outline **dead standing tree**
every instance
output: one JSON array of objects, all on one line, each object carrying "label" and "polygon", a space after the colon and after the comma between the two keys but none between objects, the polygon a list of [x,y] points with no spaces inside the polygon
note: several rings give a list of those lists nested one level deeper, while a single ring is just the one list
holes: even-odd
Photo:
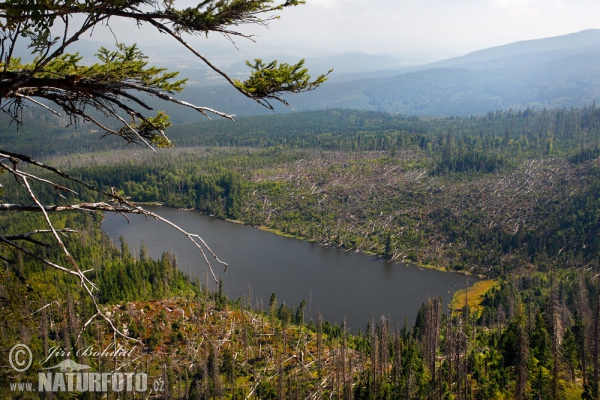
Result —
[{"label": "dead standing tree", "polygon": [[[185,79],[177,80],[177,73],[149,66],[144,55],[136,46],[117,43],[115,52],[102,48],[97,52],[98,62],[86,66],[78,54],[67,54],[69,46],[99,26],[126,23],[151,26],[183,46],[245,96],[271,109],[273,100],[287,104],[282,94],[313,90],[326,80],[326,74],[312,80],[301,61],[295,64],[264,63],[260,60],[247,64],[251,69],[249,78],[243,82],[230,78],[188,43],[186,35],[218,33],[230,39],[235,37],[252,38],[236,29],[243,24],[267,25],[280,10],[301,4],[303,0],[205,0],[193,7],[177,8],[174,0],[97,1],[83,0],[55,0],[40,2],[25,0],[9,0],[0,4],[0,108],[19,124],[26,122],[21,119],[23,106],[35,105],[66,119],[75,126],[82,121],[96,125],[107,135],[120,136],[129,143],[139,144],[152,149],[172,146],[164,131],[170,124],[167,116],[160,112],[151,117],[137,110],[152,111],[142,96],[148,95],[195,110],[206,116],[212,114],[233,120],[232,115],[179,100],[172,96],[184,89]],[[223,264],[199,236],[187,232],[156,214],[133,204],[114,190],[95,187],[53,167],[11,150],[0,149],[0,169],[12,175],[31,200],[31,204],[0,204],[1,211],[41,212],[47,225],[33,231],[11,236],[0,234],[1,243],[64,273],[76,276],[93,302],[96,312],[84,326],[98,316],[109,321],[101,311],[92,294],[97,288],[87,277],[60,237],[65,234],[72,233],[72,229],[55,229],[48,214],[73,210],[98,212],[111,211],[123,214],[140,214],[157,219],[175,228],[192,241],[202,253],[208,267],[212,271],[207,253]],[[91,203],[43,204],[36,195],[35,185],[50,185],[59,192],[75,193],[78,186],[97,192],[105,201]],[[62,252],[64,262],[50,259],[21,245],[24,240],[38,246],[56,245]],[[66,181],[67,185],[31,173],[29,168],[21,168],[24,164],[38,168]],[[25,63],[13,56],[18,47],[29,47],[35,59]]]},{"label": "dead standing tree", "polygon": [[437,391],[437,369],[436,364],[441,332],[442,316],[442,298],[432,298],[430,297],[424,307],[424,315],[425,323],[423,337],[424,359],[431,375],[431,381],[433,394]]}]

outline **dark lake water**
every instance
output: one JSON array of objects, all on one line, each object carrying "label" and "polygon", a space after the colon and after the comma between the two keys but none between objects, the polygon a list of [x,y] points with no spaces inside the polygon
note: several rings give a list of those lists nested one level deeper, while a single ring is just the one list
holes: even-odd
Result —
[{"label": "dark lake water", "polygon": [[[224,281],[224,290],[230,298],[251,297],[253,305],[260,304],[267,310],[270,296],[274,291],[280,305],[283,301],[289,306],[296,306],[306,300],[305,319],[316,320],[317,311],[329,322],[343,323],[344,317],[352,330],[363,330],[371,319],[377,321],[384,315],[390,319],[392,326],[403,325],[406,316],[410,327],[414,322],[419,308],[430,296],[443,296],[446,305],[450,298],[450,292],[465,288],[466,276],[424,269],[358,253],[344,251],[277,235],[250,227],[216,219],[194,212],[162,207],[147,207],[191,233],[198,233],[224,262],[230,264],[225,275],[222,266],[212,262],[215,273]],[[179,268],[193,277],[199,277],[203,282],[210,281],[207,267],[200,253],[188,239],[172,228],[160,222],[133,215],[129,224],[122,216],[106,212],[103,228],[115,242],[123,235],[133,252],[140,248],[143,240],[151,257],[159,258],[163,252],[172,250],[177,255]],[[470,284],[476,279],[469,277]]]}]

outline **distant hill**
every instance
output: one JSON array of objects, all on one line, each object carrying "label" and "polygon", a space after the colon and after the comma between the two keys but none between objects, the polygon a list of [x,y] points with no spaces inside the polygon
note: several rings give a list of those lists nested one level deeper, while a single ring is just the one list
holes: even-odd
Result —
[{"label": "distant hill", "polygon": [[[600,95],[600,30],[588,30],[558,37],[518,42],[473,52],[463,56],[419,66],[388,68],[384,66],[394,63],[392,59],[373,58],[373,65],[383,65],[384,70],[358,73],[346,64],[356,61],[358,65],[369,64],[368,56],[352,54],[339,58],[333,57],[314,64],[336,66],[336,62],[346,63],[342,70],[349,73],[336,76],[335,71],[332,79],[316,91],[290,97],[289,101],[296,111],[336,108],[352,108],[414,115],[437,116],[462,116],[474,114],[482,114],[500,109],[512,109],[583,106],[594,102]],[[269,111],[240,97],[232,90],[220,87],[205,88],[191,86],[185,93],[187,99],[239,115],[252,115],[269,113]],[[197,117],[186,113],[180,122],[189,122]],[[276,112],[290,112],[289,108],[281,107]],[[180,121],[179,117],[174,113],[174,121]]]},{"label": "distant hill", "polygon": [[[276,113],[340,108],[347,108],[424,116],[465,116],[499,110],[553,107],[577,107],[592,104],[600,95],[600,30],[586,30],[581,32],[556,37],[518,42],[477,51],[462,56],[422,65],[414,65],[415,59],[352,52],[306,58],[306,64],[311,74],[316,75],[335,68],[329,80],[316,91],[286,97],[293,109],[275,103]],[[152,61],[181,71],[181,76],[190,77],[188,88],[178,97],[197,104],[240,116],[268,114],[272,112],[239,94],[236,90],[224,84],[222,77],[200,65],[187,54],[174,52],[171,56]],[[177,124],[201,121],[205,118],[196,112],[151,98],[147,100],[155,109],[166,111]],[[206,51],[218,60],[218,64],[234,77],[243,78],[248,69],[243,61],[233,62],[222,57],[222,48],[208,47]],[[76,49],[90,61],[99,44],[82,40]],[[270,59],[277,59],[281,62],[295,62],[299,58],[286,55],[264,55]],[[150,54],[164,54],[164,49],[158,45]],[[235,57],[252,58],[244,52]]]},{"label": "distant hill", "polygon": [[600,49],[600,30],[589,29],[576,33],[555,37],[517,42],[476,51],[462,56],[436,62],[418,67],[418,69],[451,68],[483,69],[509,67],[517,65],[537,64],[560,59],[573,55],[592,53],[597,53]]}]

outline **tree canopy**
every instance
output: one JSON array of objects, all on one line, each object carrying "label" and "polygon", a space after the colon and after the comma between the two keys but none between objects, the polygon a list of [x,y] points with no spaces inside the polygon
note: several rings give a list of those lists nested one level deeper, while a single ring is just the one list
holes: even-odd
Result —
[{"label": "tree canopy", "polygon": [[[67,53],[69,46],[100,24],[110,25],[118,19],[140,25],[148,24],[177,41],[236,88],[240,93],[270,108],[270,99],[286,103],[281,94],[312,90],[327,79],[325,74],[312,80],[302,60],[293,65],[255,60],[254,64],[248,63],[252,70],[249,78],[243,82],[230,78],[186,42],[185,35],[218,33],[229,37],[236,36],[252,38],[236,29],[243,24],[265,25],[277,16],[271,14],[285,8],[300,5],[302,1],[293,0],[277,3],[271,0],[206,0],[193,7],[178,9],[174,0],[156,1],[52,1],[36,2],[26,1],[7,1],[0,4],[0,23],[1,61],[0,95],[3,110],[19,121],[19,111],[25,102],[32,102],[57,114],[63,113],[74,122],[81,120],[93,123],[107,133],[121,136],[131,142],[168,146],[170,142],[163,130],[169,126],[168,117],[160,112],[152,117],[137,110],[153,110],[140,95],[146,94],[193,109],[206,115],[210,113],[232,119],[231,115],[176,99],[173,94],[183,91],[186,79],[177,79],[178,73],[149,66],[145,56],[135,44],[116,43],[116,51],[100,48],[97,53],[98,62],[91,65],[82,64],[80,55]],[[13,56],[16,46],[26,46],[30,49],[35,58],[32,62],[25,63]],[[97,117],[93,110],[100,111],[104,116],[116,119],[121,127],[116,128]]]}]

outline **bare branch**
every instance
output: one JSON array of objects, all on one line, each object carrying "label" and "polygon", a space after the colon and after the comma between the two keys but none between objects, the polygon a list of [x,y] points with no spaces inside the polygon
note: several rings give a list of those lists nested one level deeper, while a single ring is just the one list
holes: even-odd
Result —
[{"label": "bare branch", "polygon": [[23,183],[27,189],[30,196],[35,203],[43,214],[46,221],[51,230],[54,237],[67,258],[67,261],[77,270],[79,270],[78,266],[56,231],[43,205],[39,201],[32,191],[27,178],[22,176]]},{"label": "bare branch", "polygon": [[[190,45],[178,34],[165,25],[151,19],[147,21],[155,26],[159,31],[164,31],[172,37],[179,42],[190,51],[199,58],[208,66],[214,71],[220,75],[230,84],[234,87],[241,93],[245,96],[256,101],[260,104],[264,105],[260,100],[255,98],[249,93],[241,89],[235,85],[235,83],[228,75],[213,64],[204,56],[196,50]],[[268,109],[273,109],[273,107],[269,105]]]},{"label": "bare branch", "polygon": [[35,314],[40,311],[41,311],[46,308],[54,304],[55,304],[59,305],[58,300],[56,300],[54,301],[49,303],[40,308],[32,313],[31,315]]},{"label": "bare branch", "polygon": [[[39,234],[50,233],[53,231],[49,230],[35,230],[30,232],[18,235],[6,236],[5,237],[6,239],[11,240],[30,240],[32,235]],[[58,229],[57,232],[64,233],[78,233],[78,231],[68,228],[64,228],[62,229]]]},{"label": "bare branch", "polygon": [[0,236],[0,242],[6,243],[8,245],[41,262],[47,265],[57,269],[65,273],[76,276],[80,276],[77,272],[66,268],[52,262],[41,257],[40,257],[21,246],[20,246],[4,237]]},{"label": "bare branch", "polygon": [[0,167],[5,169],[12,173],[21,177],[25,177],[45,183],[46,183],[64,192],[69,192],[77,195],[78,193],[73,190],[63,186],[39,177],[30,174],[23,171],[16,170],[15,168],[12,168],[1,162],[0,163]]},{"label": "bare branch", "polygon": [[127,83],[122,86],[125,86],[152,94],[160,98],[160,99],[168,101],[191,108],[200,112],[207,117],[209,116],[205,112],[210,112],[214,114],[228,119],[233,120],[234,115],[225,113],[206,107],[201,107],[175,98],[157,90],[146,88],[136,84],[131,83]]},{"label": "bare branch", "polygon": [[[134,128],[121,117],[117,114],[115,112],[114,116],[122,122],[128,129],[131,132],[136,136],[150,149],[155,153],[156,153],[156,151],[147,140],[142,137]],[[163,135],[164,137],[164,132],[160,131]]]},{"label": "bare branch", "polygon": [[60,117],[62,117],[62,115],[56,111],[44,104],[35,100],[36,99],[31,98],[31,97],[16,93],[15,92],[15,96],[23,98],[43,108]]},{"label": "bare branch", "polygon": [[[43,211],[50,212],[58,212],[78,210],[97,211],[110,211],[118,213],[124,213],[145,214],[144,210],[139,210],[135,208],[131,208],[124,206],[117,206],[106,203],[100,202],[98,203],[84,203],[64,205],[59,205],[43,206]],[[36,204],[0,204],[0,211],[42,211],[42,209]]]},{"label": "bare branch", "polygon": [[228,264],[219,259],[205,241],[198,235],[189,233],[170,221],[155,213],[136,206],[131,207],[118,205],[113,205],[101,202],[99,203],[86,203],[63,205],[43,206],[43,211],[38,205],[12,204],[0,204],[0,211],[16,211],[47,212],[59,212],[77,210],[98,211],[135,214],[142,214],[160,221],[167,224],[186,236],[201,252],[212,275],[215,281],[218,282],[218,280],[209,261],[204,252],[205,247],[216,261],[224,266],[226,271]]},{"label": "bare branch", "polygon": [[0,150],[0,157],[7,157],[5,158],[13,157],[17,159],[50,171],[66,179],[70,180],[74,182],[82,185],[88,189],[101,194],[118,201],[120,203],[131,205],[124,197],[120,196],[115,193],[104,191],[77,178],[73,177],[68,174],[61,171],[56,168],[46,165],[33,159],[28,156],[3,150]]}]

